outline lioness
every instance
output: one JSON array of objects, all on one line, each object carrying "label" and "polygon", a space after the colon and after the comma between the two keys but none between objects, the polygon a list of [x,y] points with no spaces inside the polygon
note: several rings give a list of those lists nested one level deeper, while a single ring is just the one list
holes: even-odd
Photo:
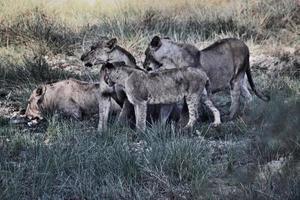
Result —
[{"label": "lioness", "polygon": [[[129,66],[133,68],[137,68],[136,61],[134,57],[127,51],[123,48],[118,45],[117,44],[117,39],[115,38],[110,39],[106,38],[106,39],[100,41],[92,45],[89,51],[85,52],[81,57],[81,59],[87,67],[91,67],[95,65],[103,64],[107,62],[125,62],[127,66]],[[131,117],[130,115],[133,111],[133,106],[129,103],[123,90],[120,86],[116,85],[115,88],[115,94],[116,96],[123,105],[119,117],[119,121],[124,121]]]},{"label": "lioness", "polygon": [[232,38],[223,39],[218,41],[206,48],[200,51],[192,45],[188,44],[177,43],[167,38],[161,38],[158,36],[154,36],[145,52],[146,57],[143,64],[145,69],[150,70],[161,68],[180,68],[189,66],[192,67],[199,67],[203,69],[209,77],[211,84],[212,92],[216,92],[224,89],[229,86],[231,90],[231,98],[232,100],[230,110],[230,118],[233,119],[239,109],[240,103],[240,97],[241,93],[249,102],[252,98],[247,86],[245,78],[247,77],[250,85],[255,94],[264,101],[269,101],[270,97],[259,92],[255,87],[251,74],[249,62],[249,50],[245,43],[240,40]]},{"label": "lioness", "polygon": [[[85,66],[90,67],[94,65],[102,64],[108,62],[125,62],[127,66],[134,68],[141,69],[136,65],[136,61],[132,54],[123,48],[119,46],[116,37],[111,39],[105,39],[98,42],[92,45],[89,51],[85,52],[81,57],[81,60],[84,62]],[[116,96],[122,104],[122,108],[121,112],[119,116],[119,121],[134,121],[134,116],[131,115],[134,111],[133,107],[128,101],[122,87],[115,85],[115,94]],[[159,116],[164,125],[168,119],[169,113],[170,108],[165,105],[162,106],[167,108],[167,114],[165,114],[164,109],[160,110],[161,105],[154,105],[149,108],[149,115],[147,116],[149,121],[156,120]]]},{"label": "lioness", "polygon": [[[64,115],[71,116],[77,119],[81,120],[84,115],[88,115],[92,114],[97,113],[98,109],[99,83],[90,83],[81,81],[74,79],[65,80],[50,84],[44,84],[39,86],[38,88],[34,89],[28,101],[27,109],[24,116],[31,120],[39,120],[43,119],[43,112],[48,111],[58,111],[63,113]],[[112,101],[112,110],[116,111],[120,111],[120,106],[116,102]]]},{"label": "lioness", "polygon": [[134,57],[126,50],[118,45],[117,43],[117,39],[115,38],[110,39],[106,38],[106,39],[100,41],[94,44],[89,48],[91,49],[83,54],[82,53],[81,59],[85,64],[85,66],[90,67],[94,65],[105,64],[103,63],[112,62],[125,62],[127,66],[129,66],[133,68],[137,68],[136,61]]},{"label": "lioness", "polygon": [[144,71],[124,66],[124,63],[117,62],[119,63],[108,63],[103,65],[100,74],[108,85],[112,86],[117,83],[123,87],[128,99],[134,106],[136,121],[136,126],[138,129],[145,130],[146,126],[146,121],[147,105],[154,104],[175,103],[185,98],[189,112],[189,120],[185,128],[186,129],[193,127],[198,117],[198,106],[202,95],[205,103],[214,114],[214,120],[213,125],[216,126],[220,124],[220,114],[209,98],[210,91],[209,86],[209,80],[205,72],[198,68],[186,68],[166,70],[162,70],[158,72],[148,73]]},{"label": "lioness", "polygon": [[[126,50],[118,45],[117,39],[115,38],[110,39],[106,38],[106,39],[100,41],[92,45],[89,51],[85,52],[81,57],[81,60],[84,62],[85,66],[90,67],[94,65],[103,64],[107,62],[125,62],[126,66],[132,67],[133,68],[140,69],[136,64],[135,58]],[[173,109],[175,110],[173,106],[167,105],[154,105],[149,108],[149,113],[148,118],[152,120],[158,118],[157,114],[164,125],[169,118],[169,116]],[[122,110],[119,116],[119,121],[124,121],[128,119],[134,120],[130,114],[134,112],[133,110],[133,106],[129,103],[123,90],[120,86],[116,85],[115,90],[116,88],[116,95],[121,102],[125,102],[123,104]]]}]

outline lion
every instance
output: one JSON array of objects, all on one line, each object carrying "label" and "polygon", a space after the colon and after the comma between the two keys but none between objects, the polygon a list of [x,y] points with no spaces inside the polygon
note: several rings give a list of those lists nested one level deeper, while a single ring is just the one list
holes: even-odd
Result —
[{"label": "lion", "polygon": [[[140,130],[145,130],[146,126],[146,122],[147,106],[154,104],[166,104],[175,103],[183,99],[186,101],[189,112],[189,120],[184,129],[189,129],[193,127],[198,117],[198,108],[201,97],[204,102],[213,113],[214,117],[213,125],[217,126],[221,123],[219,111],[214,106],[209,97],[210,95],[209,80],[205,72],[204,72],[199,68],[191,68],[193,67],[164,70],[157,72],[148,73],[142,70],[135,69],[128,67],[122,62],[116,62],[114,63],[107,63],[102,66],[100,73],[102,79],[110,86],[117,84],[122,86],[130,103],[133,104],[136,118],[136,128]],[[107,118],[103,117],[101,118],[105,119]]]},{"label": "lion", "polygon": [[[137,69],[142,69],[137,66],[136,61],[133,55],[122,47],[118,45],[118,42],[116,38],[108,39],[107,38],[97,42],[91,46],[89,51],[85,52],[81,57],[81,59],[86,67],[91,67],[95,65],[100,65],[109,62],[125,62],[126,66]],[[117,84],[115,87],[115,95],[123,105],[119,117],[119,122],[128,121],[134,121],[134,116],[131,114],[134,113],[133,105],[131,105],[127,99],[122,87]],[[149,114],[147,117],[149,122],[157,120],[159,117],[163,125],[167,122],[170,108],[166,105],[155,105],[149,107]],[[159,109],[162,107],[167,107],[167,114],[164,113],[166,109]],[[174,113],[175,118],[178,116]]]},{"label": "lion", "polygon": [[82,54],[81,59],[85,64],[85,66],[90,67],[94,65],[104,64],[108,62],[125,62],[127,66],[129,66],[133,68],[137,68],[136,61],[133,55],[123,48],[121,47],[117,44],[118,42],[116,38],[111,38],[113,39],[104,39],[97,42],[93,44],[90,48],[90,50]]},{"label": "lion", "polygon": [[[110,39],[106,38],[94,44],[90,47],[90,50],[82,54],[81,59],[86,67],[91,67],[97,65],[103,64],[109,62],[125,62],[127,66],[129,66],[133,68],[137,68],[136,61],[134,57],[126,50],[118,45],[117,39],[115,38]],[[117,85],[115,87],[115,95],[119,100],[122,104],[122,109],[119,115],[119,121],[121,122],[125,121],[129,118],[131,118],[131,114],[133,111],[133,107],[128,101],[124,92],[122,88]]]},{"label": "lion", "polygon": [[231,96],[230,119],[234,119],[240,107],[240,95],[244,96],[248,102],[252,100],[252,97],[247,87],[247,78],[252,90],[259,98],[265,101],[269,101],[270,97],[257,90],[253,81],[249,63],[249,50],[246,44],[239,39],[229,38],[220,40],[200,51],[194,45],[179,43],[175,42],[168,38],[161,38],[158,36],[154,36],[147,48],[145,52],[145,58],[143,66],[147,70],[156,70],[160,68],[179,68],[188,67],[200,68],[204,70],[210,79],[212,92],[220,91],[230,87]]},{"label": "lion", "polygon": [[[83,117],[97,113],[98,109],[99,94],[99,90],[100,86],[99,83],[90,83],[70,78],[71,79],[59,81],[54,83],[41,85],[34,89],[28,100],[28,104],[25,113],[24,117],[30,120],[34,120],[34,123],[36,123],[44,118],[43,115],[46,112],[59,112],[66,116],[70,116],[81,121]],[[120,106],[114,101],[112,101],[112,111],[116,112],[120,112]]]}]

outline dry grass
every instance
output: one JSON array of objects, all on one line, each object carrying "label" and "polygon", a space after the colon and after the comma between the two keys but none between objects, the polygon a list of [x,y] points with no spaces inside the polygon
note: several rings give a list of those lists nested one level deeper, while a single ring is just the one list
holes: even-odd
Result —
[{"label": "dry grass", "polygon": [[149,9],[153,9],[171,13],[174,10],[184,10],[189,9],[193,6],[210,7],[214,5],[218,7],[226,5],[229,1],[220,0],[210,1],[194,1],[196,0],[188,1],[184,0],[168,1],[160,1],[156,0],[152,1],[146,0],[147,1],[132,0],[134,1],[122,0],[117,1],[115,0],[111,1],[107,0],[66,0],[62,1],[40,0],[26,0],[28,1],[19,0],[15,1],[11,0],[5,0],[1,2],[0,12],[0,21],[6,21],[9,23],[13,22],[18,17],[19,13],[30,13],[33,8],[42,10],[44,12],[49,16],[58,18],[65,22],[74,26],[79,26],[88,23],[93,24],[99,20],[104,16],[110,16],[108,17],[118,16],[122,12],[134,11],[143,12]]},{"label": "dry grass", "polygon": [[102,35],[119,38],[121,44],[128,48],[141,49],[141,54],[151,36],[157,34],[166,35],[174,39],[191,43],[206,42],[211,44],[211,40],[228,36],[235,37],[261,44],[286,45],[295,47],[299,38],[299,8],[294,0],[280,1],[270,0],[242,1],[238,0],[190,1],[179,0],[175,1],[136,1],[95,1],[91,3],[82,0],[66,1],[39,1],[35,0],[21,1],[3,0],[0,5],[0,45],[5,47],[18,44],[28,46],[35,46],[37,42],[49,48],[56,53],[67,52],[71,55],[74,47],[80,45],[83,35],[88,34],[88,40],[93,40]]},{"label": "dry grass", "polygon": [[50,0],[3,0],[0,5],[0,22],[10,25],[15,22],[20,14],[24,13],[31,16],[33,9],[41,10],[47,17],[59,19],[62,22],[75,28],[88,24],[92,25],[101,22],[103,18],[128,17],[138,18],[147,14],[149,11],[154,10],[160,13],[160,15],[175,18],[179,20],[183,20],[194,17],[210,19],[219,17],[224,18],[229,17],[239,21],[243,25],[253,26],[263,28],[267,27],[272,25],[273,21],[278,19],[277,23],[290,23],[291,29],[295,30],[295,24],[290,22],[295,18],[294,13],[288,12],[298,8],[295,0],[280,1],[270,0],[265,1],[261,0],[242,1],[240,0],[178,0],[173,1],[169,0],[162,1],[156,0],[147,0],[143,1],[135,0],[66,0],[62,1]]}]

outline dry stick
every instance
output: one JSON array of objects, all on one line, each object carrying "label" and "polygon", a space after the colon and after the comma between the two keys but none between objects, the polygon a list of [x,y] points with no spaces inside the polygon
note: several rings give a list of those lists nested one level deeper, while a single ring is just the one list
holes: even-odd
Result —
[{"label": "dry stick", "polygon": [[[84,71],[84,75],[86,75],[92,83],[93,82],[94,82],[91,75],[90,71],[85,69]],[[84,54],[85,50],[84,46],[85,44],[85,37],[86,39],[87,32],[85,32],[85,33],[82,40],[82,46],[81,44],[82,48],[82,51]]]},{"label": "dry stick", "polygon": [[82,51],[84,54],[85,51],[84,46],[86,35],[86,31],[83,37],[82,44]]},{"label": "dry stick", "polygon": [[9,37],[8,30],[7,26],[5,30],[6,34],[5,32],[6,38],[6,46],[8,49],[9,41]]}]

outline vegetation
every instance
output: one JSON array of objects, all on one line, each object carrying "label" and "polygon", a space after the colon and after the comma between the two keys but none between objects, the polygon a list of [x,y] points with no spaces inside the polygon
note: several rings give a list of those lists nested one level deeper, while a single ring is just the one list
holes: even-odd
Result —
[{"label": "vegetation", "polygon": [[[121,0],[117,1],[97,0],[52,1],[44,0],[2,0],[0,4],[0,176],[0,199],[252,199],[300,199],[300,126],[299,40],[300,7],[295,0],[278,1],[274,0],[255,0],[251,1],[231,0],[195,0],[157,1]],[[54,67],[48,62],[47,57],[65,56],[79,58],[83,50],[103,36],[117,37],[120,44],[133,53],[140,63],[143,59],[143,53],[150,39],[157,34],[168,36],[177,41],[188,42],[202,48],[223,37],[237,37],[246,42],[251,51],[253,76],[258,87],[270,93],[271,102],[265,103],[256,98],[243,111],[241,117],[232,122],[225,122],[217,129],[210,127],[209,121],[204,120],[193,130],[194,136],[185,135],[170,125],[153,124],[143,133],[137,134],[130,127],[118,124],[112,115],[109,130],[100,134],[96,131],[97,117],[80,121],[49,115],[43,123],[37,127],[11,124],[9,118],[15,110],[20,110],[26,107],[26,102],[32,90],[39,84],[68,78],[87,79],[83,74]],[[229,109],[227,102],[229,94],[216,94],[217,106],[225,111]],[[261,62],[254,62],[260,56],[264,56]],[[93,77],[97,77],[97,72],[93,72]],[[262,64],[267,61],[266,67]]]}]

